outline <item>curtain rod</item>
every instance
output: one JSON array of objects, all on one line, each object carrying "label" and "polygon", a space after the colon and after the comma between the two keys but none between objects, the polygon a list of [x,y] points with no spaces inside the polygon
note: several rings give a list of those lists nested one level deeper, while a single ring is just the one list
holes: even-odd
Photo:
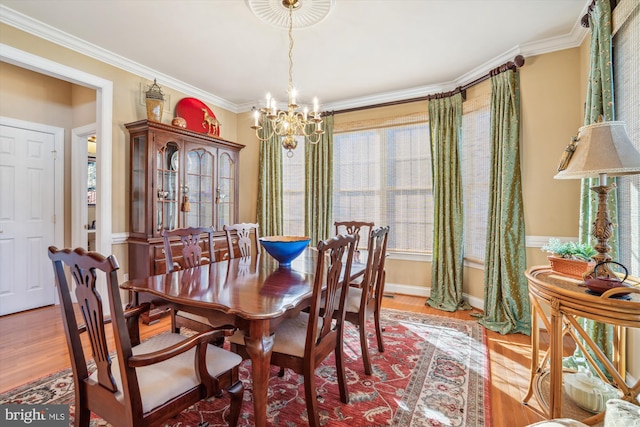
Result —
[{"label": "curtain rod", "polygon": [[491,70],[486,74],[464,85],[458,87],[450,91],[402,100],[392,101],[365,106],[349,108],[345,109],[326,112],[322,115],[338,114],[351,112],[375,108],[390,106],[421,101],[427,101],[433,99],[438,99],[447,97],[461,92],[464,100],[466,97],[466,90],[469,88],[494,76],[510,69],[515,70],[523,66],[525,62],[523,55],[517,55],[513,61],[509,61]]},{"label": "curtain rod", "polygon": [[[590,4],[587,9],[587,13],[581,18],[581,26],[585,28],[589,28],[589,17],[591,13],[595,7],[596,0],[592,0]],[[610,8],[612,12],[614,8],[615,8],[617,4],[617,0],[610,0]]]}]

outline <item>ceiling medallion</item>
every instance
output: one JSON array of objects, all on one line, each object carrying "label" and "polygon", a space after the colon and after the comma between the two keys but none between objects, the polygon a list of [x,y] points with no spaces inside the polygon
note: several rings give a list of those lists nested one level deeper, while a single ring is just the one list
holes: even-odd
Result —
[{"label": "ceiling medallion", "polygon": [[[304,28],[313,26],[324,20],[334,8],[335,0],[296,0],[294,7],[295,13],[293,19],[293,28]],[[277,27],[287,29],[289,25],[289,14],[288,5],[290,0],[245,0],[247,5],[254,15],[264,22]]]}]

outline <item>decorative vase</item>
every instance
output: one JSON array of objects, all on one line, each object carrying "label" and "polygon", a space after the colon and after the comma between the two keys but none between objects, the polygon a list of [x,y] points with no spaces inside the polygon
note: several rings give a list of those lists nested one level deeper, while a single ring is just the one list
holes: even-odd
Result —
[{"label": "decorative vase", "polygon": [[154,78],[154,82],[151,86],[148,91],[145,92],[146,107],[147,113],[147,119],[153,121],[157,122],[161,122],[162,114],[163,112],[164,96],[159,86]]},{"label": "decorative vase", "polygon": [[552,271],[571,277],[579,279],[583,279],[583,274],[587,272],[591,268],[595,266],[595,262],[570,259],[553,256],[548,256]]},{"label": "decorative vase", "polygon": [[172,121],[172,125],[178,127],[182,128],[186,128],[187,124],[186,120],[184,118],[177,116]]}]

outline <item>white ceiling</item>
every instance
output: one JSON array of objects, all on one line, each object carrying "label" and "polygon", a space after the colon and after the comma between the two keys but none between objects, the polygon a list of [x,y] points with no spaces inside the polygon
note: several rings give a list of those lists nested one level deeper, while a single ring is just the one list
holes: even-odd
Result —
[{"label": "white ceiling", "polygon": [[[324,109],[336,109],[414,97],[442,91],[467,83],[519,54],[528,56],[579,45],[587,31],[578,24],[591,0],[337,0],[326,20],[308,28],[294,29],[293,76],[300,103],[309,103],[314,96],[318,97]],[[286,30],[265,23],[252,14],[245,0],[0,0],[0,20],[136,73],[148,79],[156,77],[160,86],[169,86],[189,94],[204,90],[204,100],[236,112],[245,111],[260,103],[267,91],[284,102],[288,80],[288,36]]]}]

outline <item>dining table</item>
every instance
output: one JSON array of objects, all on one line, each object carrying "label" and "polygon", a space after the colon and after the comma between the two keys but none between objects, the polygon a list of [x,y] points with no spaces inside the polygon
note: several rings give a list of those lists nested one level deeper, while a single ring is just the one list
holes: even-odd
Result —
[{"label": "dining table", "polygon": [[[136,305],[146,302],[189,312],[206,317],[215,325],[228,324],[245,331],[245,345],[252,362],[251,377],[252,382],[255,425],[261,427],[266,425],[271,352],[277,327],[285,319],[297,316],[299,312],[310,306],[318,255],[316,248],[309,247],[287,267],[281,267],[278,262],[267,253],[231,259],[159,275],[125,281],[119,287],[130,292],[131,304]],[[350,277],[352,281],[364,273],[366,256],[353,259]]]}]

